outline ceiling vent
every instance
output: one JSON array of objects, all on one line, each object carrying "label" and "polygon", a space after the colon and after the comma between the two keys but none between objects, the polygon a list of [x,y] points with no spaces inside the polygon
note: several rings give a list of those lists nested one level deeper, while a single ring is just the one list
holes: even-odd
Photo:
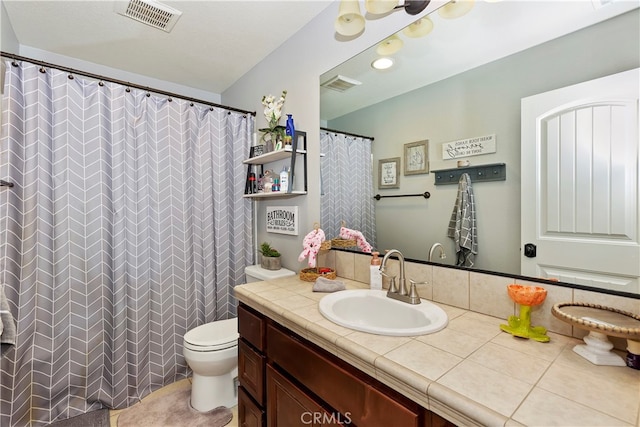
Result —
[{"label": "ceiling vent", "polygon": [[130,0],[128,1],[116,1],[114,7],[115,11],[120,14],[140,22],[165,31],[170,32],[182,14],[182,12],[153,0]]},{"label": "ceiling vent", "polygon": [[321,86],[330,89],[341,92],[343,92],[355,86],[362,84],[361,82],[341,75],[337,75],[326,82],[321,84]]}]

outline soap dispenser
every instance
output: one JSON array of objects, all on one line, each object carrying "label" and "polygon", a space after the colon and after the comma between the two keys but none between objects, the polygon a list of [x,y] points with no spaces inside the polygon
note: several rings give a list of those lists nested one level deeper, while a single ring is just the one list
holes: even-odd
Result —
[{"label": "soap dispenser", "polygon": [[374,290],[382,290],[382,272],[380,271],[381,261],[379,257],[379,252],[372,252],[372,256],[370,268],[370,288]]}]

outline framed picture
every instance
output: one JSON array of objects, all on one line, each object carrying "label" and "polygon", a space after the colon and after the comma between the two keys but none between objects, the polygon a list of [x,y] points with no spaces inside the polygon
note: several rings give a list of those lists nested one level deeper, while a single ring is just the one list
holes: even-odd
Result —
[{"label": "framed picture", "polygon": [[429,173],[428,142],[428,140],[424,140],[411,143],[404,144],[404,176],[408,175],[425,174]]},{"label": "framed picture", "polygon": [[378,186],[379,189],[384,189],[399,188],[400,170],[400,157],[384,159],[379,160],[378,181],[379,181]]}]

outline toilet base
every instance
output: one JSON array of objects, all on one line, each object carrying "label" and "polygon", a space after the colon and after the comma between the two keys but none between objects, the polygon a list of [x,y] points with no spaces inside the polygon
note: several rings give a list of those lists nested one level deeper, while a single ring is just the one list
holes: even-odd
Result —
[{"label": "toilet base", "polygon": [[229,408],[237,405],[237,387],[235,379],[237,376],[237,368],[228,374],[217,376],[206,376],[198,375],[194,373],[192,378],[191,399],[190,403],[192,408],[200,412],[207,412],[222,406]]}]

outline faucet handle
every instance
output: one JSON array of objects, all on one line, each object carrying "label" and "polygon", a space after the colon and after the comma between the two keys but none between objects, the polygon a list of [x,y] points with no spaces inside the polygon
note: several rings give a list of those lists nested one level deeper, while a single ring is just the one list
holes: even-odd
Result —
[{"label": "faucet handle", "polygon": [[396,276],[394,276],[381,272],[382,276],[386,277],[389,281],[390,283],[389,288],[389,292],[396,292],[398,291],[395,280],[396,278]]},{"label": "faucet handle", "polygon": [[409,279],[410,283],[410,288],[409,297],[412,304],[416,304],[420,303],[420,297],[417,291],[416,285],[426,284],[430,283],[427,281],[419,282]]}]

